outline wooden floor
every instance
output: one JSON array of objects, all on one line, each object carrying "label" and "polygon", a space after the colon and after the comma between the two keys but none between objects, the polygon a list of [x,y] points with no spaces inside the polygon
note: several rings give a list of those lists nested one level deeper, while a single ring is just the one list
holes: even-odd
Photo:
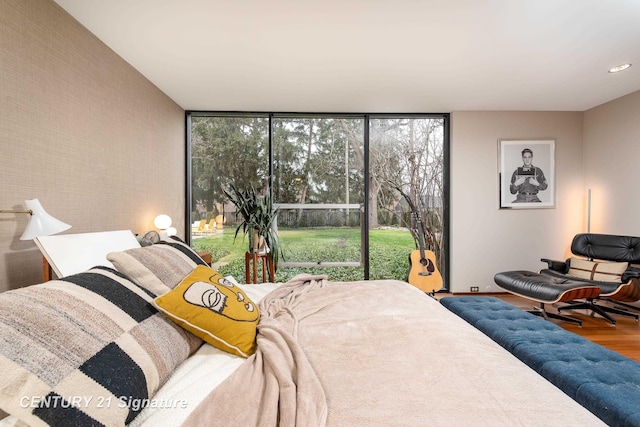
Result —
[{"label": "wooden floor", "polygon": [[[598,316],[590,316],[586,310],[579,310],[575,311],[563,311],[563,314],[578,318],[583,322],[582,327],[571,322],[556,320],[549,320],[565,329],[619,353],[636,361],[640,362],[640,324],[631,317],[616,315],[612,315],[616,320],[616,326],[612,326],[610,322]],[[527,311],[540,304],[511,294],[490,294]],[[449,294],[436,294],[436,299],[445,296],[458,296]],[[555,306],[547,306],[547,311],[556,312]]]}]

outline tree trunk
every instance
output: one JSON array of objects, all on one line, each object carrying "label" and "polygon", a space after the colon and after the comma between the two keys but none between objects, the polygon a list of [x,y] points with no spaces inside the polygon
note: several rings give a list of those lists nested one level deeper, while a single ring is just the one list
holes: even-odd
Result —
[{"label": "tree trunk", "polygon": [[369,201],[369,228],[372,229],[378,228],[378,194],[380,190],[381,186],[373,177],[370,177],[369,182],[369,192],[370,196]]}]

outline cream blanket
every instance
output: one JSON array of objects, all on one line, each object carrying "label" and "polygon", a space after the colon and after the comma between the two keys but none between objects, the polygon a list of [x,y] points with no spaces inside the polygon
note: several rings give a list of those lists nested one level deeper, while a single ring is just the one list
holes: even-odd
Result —
[{"label": "cream blanket", "polygon": [[476,426],[555,425],[578,426],[603,425],[598,419],[484,335],[417,289],[403,282],[392,281],[328,282],[324,276],[298,276],[266,296],[261,304],[262,316],[258,329],[258,350],[229,378],[213,391],[185,422],[184,426],[342,426],[455,426],[467,424]]}]

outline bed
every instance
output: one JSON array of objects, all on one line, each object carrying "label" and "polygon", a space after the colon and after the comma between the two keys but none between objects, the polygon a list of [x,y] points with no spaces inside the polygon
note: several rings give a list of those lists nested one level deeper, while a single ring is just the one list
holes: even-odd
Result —
[{"label": "bed", "polygon": [[[159,244],[108,254],[115,269],[101,266],[69,277],[0,294],[0,408],[10,414],[0,425],[115,425],[147,426],[242,425],[359,426],[542,425],[555,424],[582,426],[604,425],[599,419],[494,342],[432,298],[406,283],[397,281],[330,282],[324,276],[299,276],[284,284],[239,285],[230,278],[219,277],[183,242],[169,238]],[[195,315],[192,319],[171,305],[176,295],[208,313],[216,307],[234,307],[247,313],[220,311],[216,315],[226,314],[221,330]],[[225,303],[219,306],[210,289],[200,294],[197,300],[186,296],[208,279],[224,288],[216,296],[233,289]]]}]

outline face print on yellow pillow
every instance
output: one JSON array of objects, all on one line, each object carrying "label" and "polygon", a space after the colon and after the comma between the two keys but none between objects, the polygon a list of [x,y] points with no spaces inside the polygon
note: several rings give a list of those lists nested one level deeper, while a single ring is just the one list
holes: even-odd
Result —
[{"label": "face print on yellow pillow", "polygon": [[155,299],[156,306],[172,320],[185,329],[220,349],[246,358],[255,351],[256,327],[260,316],[258,308],[255,303],[248,298],[241,289],[212,269],[205,266],[199,266],[171,291]]},{"label": "face print on yellow pillow", "polygon": [[[201,281],[194,281],[188,285],[183,295],[185,301],[200,307],[204,307],[222,316],[239,321],[255,321],[258,317],[258,313],[254,303],[236,286],[213,270],[203,267],[200,272],[195,272],[190,275],[191,280],[198,279],[200,274],[204,274]],[[215,287],[214,283],[220,285]]]}]

